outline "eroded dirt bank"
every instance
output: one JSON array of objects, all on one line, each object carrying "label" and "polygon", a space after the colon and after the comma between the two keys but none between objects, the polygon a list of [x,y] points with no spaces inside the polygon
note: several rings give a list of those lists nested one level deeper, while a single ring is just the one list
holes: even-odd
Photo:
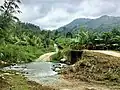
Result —
[{"label": "eroded dirt bank", "polygon": [[[120,57],[115,56],[109,52],[110,53],[105,53],[105,50],[104,53],[101,53],[101,51],[96,52],[92,51],[84,51],[82,58],[76,63],[73,65],[72,65],[66,69],[62,71],[62,72],[64,79],[69,80],[76,80],[78,86],[74,87],[71,89],[69,90],[83,90],[81,89],[80,88],[80,87],[84,87],[89,88],[84,90],[120,90]],[[81,84],[84,82],[86,82],[85,84]],[[88,89],[92,87],[94,89]],[[74,85],[74,83],[72,84]],[[79,88],[76,88],[77,87]]]},{"label": "eroded dirt bank", "polygon": [[57,89],[52,89],[54,88],[48,86],[44,86],[40,84],[33,81],[30,81],[21,74],[19,72],[13,71],[4,71],[0,70],[0,90],[55,90]]}]

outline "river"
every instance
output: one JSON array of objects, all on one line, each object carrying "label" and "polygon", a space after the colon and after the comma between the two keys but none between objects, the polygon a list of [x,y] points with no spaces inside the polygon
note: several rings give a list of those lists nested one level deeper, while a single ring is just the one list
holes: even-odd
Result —
[{"label": "river", "polygon": [[59,77],[58,72],[53,71],[53,69],[52,69],[54,65],[58,64],[59,63],[45,62],[33,62],[31,63],[19,65],[17,65],[6,67],[5,66],[4,70],[14,70],[22,72],[25,76],[26,77],[30,80],[35,81],[39,83],[41,83],[46,85],[50,84],[48,85],[55,83],[59,80]]}]

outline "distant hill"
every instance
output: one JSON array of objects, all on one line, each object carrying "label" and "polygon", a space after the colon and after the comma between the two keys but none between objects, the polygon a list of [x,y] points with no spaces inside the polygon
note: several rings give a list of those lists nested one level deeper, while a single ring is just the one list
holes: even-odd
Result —
[{"label": "distant hill", "polygon": [[29,23],[20,23],[21,28],[25,30],[37,31],[41,31],[40,27],[36,25]]},{"label": "distant hill", "polygon": [[83,25],[91,20],[92,19],[81,18],[79,18],[72,21],[72,22],[64,26],[57,29],[57,31],[70,32],[71,32],[75,29],[81,28],[79,27],[82,25]]},{"label": "distant hill", "polygon": [[91,19],[79,18],[74,20],[70,23],[64,26],[57,29],[57,31],[68,32],[73,32],[77,30],[79,30],[80,26],[82,26],[86,28],[86,29],[100,31],[109,31],[113,29],[115,27],[119,27],[120,25],[120,17],[117,17],[104,15],[104,16],[99,17],[101,18]]}]

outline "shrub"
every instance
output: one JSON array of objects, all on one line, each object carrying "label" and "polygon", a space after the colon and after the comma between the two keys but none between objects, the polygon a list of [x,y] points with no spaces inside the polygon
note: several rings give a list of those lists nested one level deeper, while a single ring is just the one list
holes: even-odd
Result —
[{"label": "shrub", "polygon": [[[40,47],[42,48],[38,47],[40,48],[33,46],[27,46],[13,45],[9,44],[7,45],[0,45],[0,60],[11,63],[26,63],[34,61],[36,59],[41,55],[47,52],[50,52],[48,50],[50,49],[46,50],[47,49]],[[51,48],[50,50],[52,50]]]},{"label": "shrub", "polygon": [[61,51],[59,51],[59,52],[55,54],[51,57],[53,63],[54,62],[59,62],[63,57],[63,55]]}]

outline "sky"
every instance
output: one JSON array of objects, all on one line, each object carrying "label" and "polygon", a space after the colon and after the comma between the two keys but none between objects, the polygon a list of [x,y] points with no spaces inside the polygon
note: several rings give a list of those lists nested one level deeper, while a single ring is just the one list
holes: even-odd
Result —
[{"label": "sky", "polygon": [[[32,23],[36,25],[40,26],[40,28],[48,29],[51,30],[56,29],[69,23],[75,19],[80,18],[94,18],[92,19],[99,17],[103,15],[118,16],[120,16],[120,0],[22,0],[22,4],[20,6],[22,13],[18,15],[17,15],[21,21],[26,22]],[[4,0],[0,0],[0,4],[2,4]]]}]

